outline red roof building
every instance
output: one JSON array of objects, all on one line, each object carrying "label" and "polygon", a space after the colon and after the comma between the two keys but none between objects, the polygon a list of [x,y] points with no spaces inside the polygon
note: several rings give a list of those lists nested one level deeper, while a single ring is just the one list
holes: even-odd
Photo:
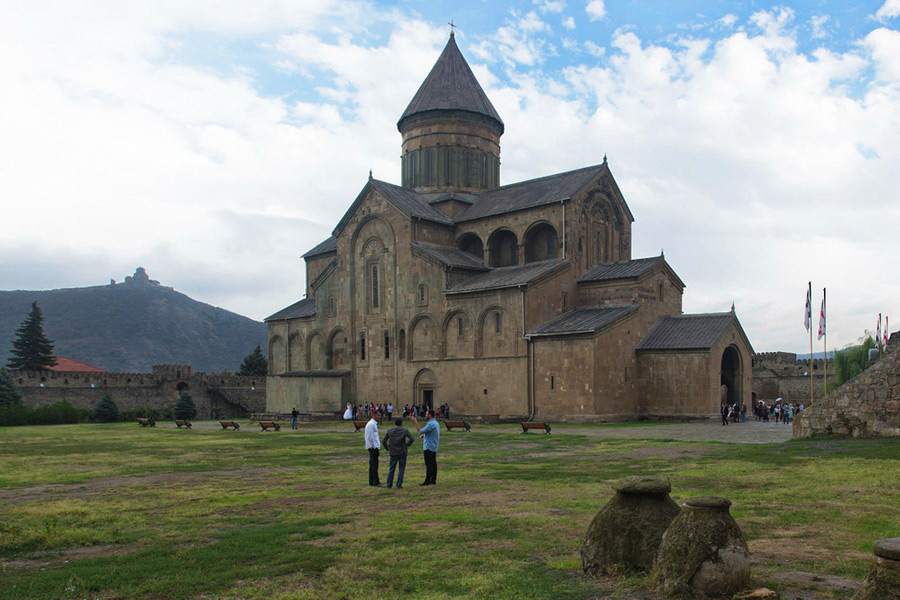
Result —
[{"label": "red roof building", "polygon": [[50,370],[61,372],[75,372],[98,373],[103,373],[108,372],[103,369],[96,367],[66,357],[58,356],[56,358],[56,365],[47,368]]}]

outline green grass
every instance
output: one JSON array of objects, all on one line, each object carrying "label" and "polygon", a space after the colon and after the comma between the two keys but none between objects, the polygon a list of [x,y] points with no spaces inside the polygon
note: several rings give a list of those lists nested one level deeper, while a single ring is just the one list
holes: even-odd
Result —
[{"label": "green grass", "polygon": [[724,495],[734,501],[732,511],[759,560],[755,575],[760,583],[777,571],[803,570],[858,579],[865,577],[873,539],[900,535],[900,440],[819,440],[753,445],[602,438],[602,426],[554,426],[554,435],[523,435],[510,426],[480,426],[473,434],[442,432],[438,487],[419,488],[424,469],[418,445],[411,454],[403,491],[367,487],[367,459],[360,434],[333,431],[333,424],[304,424],[299,432],[281,432],[151,429],[124,424],[0,428],[0,598],[193,598],[340,599],[376,597],[554,599],[625,598],[650,584],[646,575],[596,581],[581,578],[578,551],[589,521],[612,495],[611,485],[628,474],[655,474],[670,477],[676,502],[700,494]]}]

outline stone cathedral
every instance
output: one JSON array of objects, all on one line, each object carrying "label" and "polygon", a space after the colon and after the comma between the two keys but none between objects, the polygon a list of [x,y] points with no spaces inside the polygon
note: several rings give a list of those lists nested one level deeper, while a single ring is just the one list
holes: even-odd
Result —
[{"label": "stone cathedral", "polygon": [[500,141],[505,125],[473,74],[451,35],[443,52],[396,124],[402,137],[401,186],[370,177],[328,238],[305,253],[307,297],[267,317],[269,343],[268,412],[340,413],[347,403],[451,405],[452,414],[493,419],[529,418],[578,422],[670,417],[687,418],[715,416],[722,402],[750,404],[752,348],[734,312],[707,314],[682,314],[683,283],[663,256],[631,258],[632,214],[607,163],[500,186]]}]

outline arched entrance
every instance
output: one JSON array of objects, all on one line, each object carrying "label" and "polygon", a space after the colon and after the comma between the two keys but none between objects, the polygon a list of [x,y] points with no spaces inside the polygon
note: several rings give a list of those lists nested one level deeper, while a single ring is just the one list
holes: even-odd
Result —
[{"label": "arched entrance", "polygon": [[740,387],[741,383],[741,371],[740,356],[738,350],[733,346],[729,346],[724,350],[721,362],[721,374],[722,402],[731,405],[736,403],[741,404],[742,395]]},{"label": "arched entrance", "polygon": [[413,402],[417,405],[427,405],[430,409],[434,407],[437,384],[437,379],[433,371],[429,369],[423,369],[416,375],[414,383],[414,397]]}]

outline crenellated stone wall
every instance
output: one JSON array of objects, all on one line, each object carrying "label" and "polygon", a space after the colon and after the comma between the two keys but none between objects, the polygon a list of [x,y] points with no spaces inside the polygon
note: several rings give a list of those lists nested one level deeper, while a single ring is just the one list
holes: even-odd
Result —
[{"label": "crenellated stone wall", "polygon": [[103,396],[108,394],[116,403],[120,410],[143,408],[167,409],[173,407],[183,390],[190,392],[198,410],[197,418],[236,418],[265,409],[266,377],[250,377],[196,373],[187,365],[153,365],[151,373],[130,373],[39,371],[16,371],[11,373],[14,382],[23,393],[23,401],[32,408],[48,405],[64,399],[78,408],[92,409]]},{"label": "crenellated stone wall", "polygon": [[892,337],[883,358],[824,398],[818,399],[809,407],[797,415],[793,424],[793,438],[832,434],[868,437],[887,436],[900,436],[900,336],[896,332]]},{"label": "crenellated stone wall", "polygon": [[[771,403],[778,397],[795,404],[810,404],[810,379],[809,374],[810,364],[809,360],[797,359],[796,354],[785,352],[766,352],[753,355],[753,390],[754,400]],[[834,377],[833,362],[815,358],[812,362],[813,376],[813,390],[814,398],[820,398],[824,396],[826,366],[829,380]]]}]

